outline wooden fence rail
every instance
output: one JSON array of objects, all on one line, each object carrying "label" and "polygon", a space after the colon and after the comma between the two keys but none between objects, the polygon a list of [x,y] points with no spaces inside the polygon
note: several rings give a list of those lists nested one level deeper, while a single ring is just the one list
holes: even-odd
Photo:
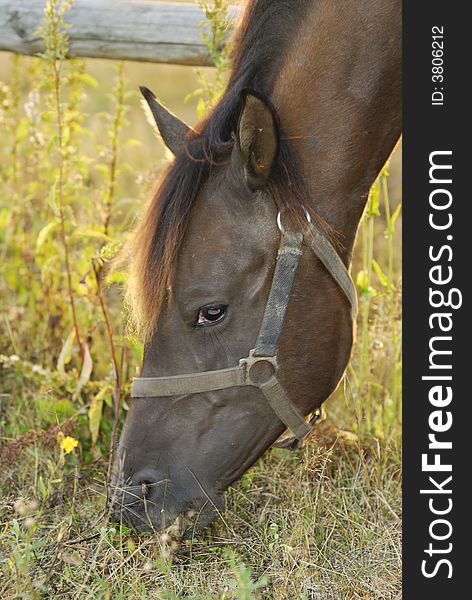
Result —
[{"label": "wooden fence rail", "polygon": [[[210,65],[207,50],[201,38],[201,27],[205,20],[204,13],[195,3],[157,2],[150,0],[76,0],[64,20],[72,26],[68,29],[69,45],[69,56],[121,59],[190,65]],[[43,51],[42,41],[36,33],[43,19],[45,0],[0,0],[0,49],[28,55]],[[236,19],[238,9],[232,7],[231,16]]]}]

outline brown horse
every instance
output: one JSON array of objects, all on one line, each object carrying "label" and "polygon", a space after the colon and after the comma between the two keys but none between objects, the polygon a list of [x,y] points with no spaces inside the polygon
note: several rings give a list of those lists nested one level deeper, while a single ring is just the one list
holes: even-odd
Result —
[{"label": "brown horse", "polygon": [[[112,486],[117,517],[141,530],[161,530],[178,520],[202,529],[211,522],[222,506],[224,493],[289,427],[305,436],[303,417],[315,411],[339,384],[350,356],[353,336],[352,301],[346,277],[357,229],[372,183],[397,142],[401,129],[401,0],[251,0],[238,31],[228,89],[208,118],[193,130],[161,106],[149,90],[142,90],[163,138],[176,157],[162,179],[130,246],[131,262],[129,300],[145,340],[144,362],[117,451]],[[243,371],[249,359],[240,363],[259,342],[261,328],[276,344],[276,350],[264,358],[253,379],[276,381],[270,395],[260,382],[247,384]],[[281,264],[286,247],[299,231],[306,236],[310,226],[322,241],[310,251],[298,236],[289,266]],[[278,289],[285,294],[283,303],[271,302]],[[328,260],[321,247],[337,251]],[[230,372],[232,384],[221,385]],[[280,238],[284,239],[277,260]]]}]

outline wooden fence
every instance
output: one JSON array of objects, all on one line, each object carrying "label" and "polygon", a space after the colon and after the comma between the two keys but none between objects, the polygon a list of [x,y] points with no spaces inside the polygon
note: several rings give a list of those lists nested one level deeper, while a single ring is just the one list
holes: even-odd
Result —
[{"label": "wooden fence", "polygon": [[[207,50],[201,38],[201,27],[205,20],[204,12],[194,3],[158,2],[150,0],[75,0],[65,19],[71,26],[68,30],[70,57],[89,57],[132,60],[189,65],[210,65]],[[43,18],[45,0],[0,0],[0,49],[28,55],[43,51],[42,41],[37,32]],[[238,8],[230,8],[232,18],[237,18]]]}]

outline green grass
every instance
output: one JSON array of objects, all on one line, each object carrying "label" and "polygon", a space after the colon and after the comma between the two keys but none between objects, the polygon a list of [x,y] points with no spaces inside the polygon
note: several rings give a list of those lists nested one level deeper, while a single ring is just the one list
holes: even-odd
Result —
[{"label": "green grass", "polygon": [[4,574],[0,588],[1,598],[39,597],[63,594],[71,598],[321,598],[393,598],[400,594],[401,495],[400,490],[400,465],[393,452],[382,456],[381,451],[343,438],[331,425],[321,424],[314,443],[294,454],[279,450],[269,451],[230,493],[227,510],[215,528],[204,537],[180,544],[154,536],[136,536],[107,522],[104,500],[103,473],[106,464],[83,465],[77,457],[63,457],[58,450],[47,452],[40,445],[32,444],[23,452],[20,467],[6,468],[2,476],[7,483],[0,508],[2,527],[0,542]]},{"label": "green grass", "polygon": [[[202,109],[220,94],[226,60],[218,57],[218,72],[208,69],[194,73],[192,68],[63,59],[67,43],[60,16],[51,11],[42,31],[49,48],[41,58],[22,58],[0,53],[0,598],[198,598],[349,599],[400,598],[401,585],[401,277],[400,150],[396,151],[372,191],[360,230],[352,269],[360,300],[357,341],[346,377],[326,406],[328,415],[304,448],[295,453],[271,449],[229,492],[226,510],[213,529],[199,538],[181,543],[157,536],[138,536],[109,522],[105,503],[109,448],[114,425],[124,422],[130,380],[140,362],[142,345],[124,335],[121,290],[126,273],[108,274],[107,267],[142,210],[153,180],[166,161],[165,154],[142,115],[136,90],[139,84],[149,85],[176,112],[191,124]],[[68,454],[60,444],[66,434],[78,440],[78,447]],[[221,24],[213,13],[215,36],[221,35]]]}]

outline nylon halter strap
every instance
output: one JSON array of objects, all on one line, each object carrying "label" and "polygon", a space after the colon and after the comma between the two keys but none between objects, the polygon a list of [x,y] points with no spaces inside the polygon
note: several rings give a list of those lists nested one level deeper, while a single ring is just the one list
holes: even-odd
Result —
[{"label": "nylon halter strap", "polygon": [[315,421],[307,423],[303,415],[289,398],[277,377],[279,369],[277,361],[277,348],[302,251],[303,242],[308,246],[322,263],[339,286],[350,303],[352,320],[356,318],[357,310],[357,300],[355,288],[347,268],[330,242],[315,226],[307,214],[308,226],[304,237],[302,233],[285,231],[281,224],[279,212],[277,222],[282,234],[273,279],[261,325],[254,349],[249,352],[249,356],[240,360],[239,365],[231,368],[164,377],[155,377],[135,378],[132,385],[131,398],[155,398],[186,395],[215,391],[240,386],[253,386],[260,390],[276,415],[293,434],[300,444],[311,431]]}]

